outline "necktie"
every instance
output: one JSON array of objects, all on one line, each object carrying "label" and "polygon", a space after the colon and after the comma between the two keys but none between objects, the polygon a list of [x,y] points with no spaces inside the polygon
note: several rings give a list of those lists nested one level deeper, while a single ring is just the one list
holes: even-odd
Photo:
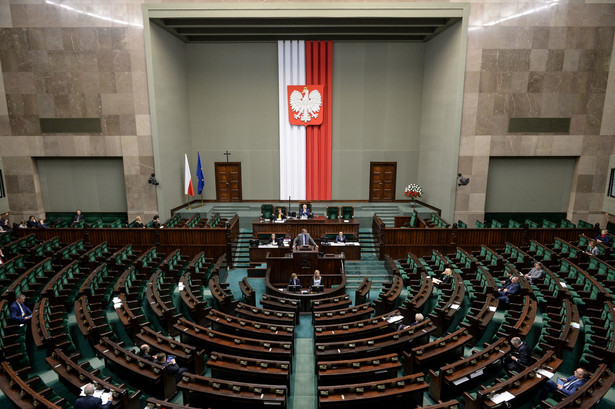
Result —
[{"label": "necktie", "polygon": [[573,381],[570,381],[564,384],[563,387],[564,389],[569,390],[572,385],[577,381],[575,380],[571,380]]},{"label": "necktie", "polygon": [[306,236],[307,235],[303,234],[303,245],[306,245],[307,244],[306,240]]},{"label": "necktie", "polygon": [[18,303],[21,313],[20,317],[21,315],[22,317],[25,316],[25,311],[24,311],[21,303]]}]

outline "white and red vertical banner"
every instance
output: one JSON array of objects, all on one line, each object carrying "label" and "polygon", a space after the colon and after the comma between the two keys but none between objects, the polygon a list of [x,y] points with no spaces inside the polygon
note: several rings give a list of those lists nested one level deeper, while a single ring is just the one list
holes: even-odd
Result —
[{"label": "white and red vertical banner", "polygon": [[321,111],[322,119],[321,125],[306,127],[306,195],[308,200],[331,200],[331,163],[332,141],[331,137],[332,129],[332,70],[333,46],[332,41],[307,41],[305,46],[306,58],[306,82],[308,87],[312,84],[318,84],[323,86],[323,106]]},{"label": "white and red vertical banner", "polygon": [[306,200],[306,178],[305,174],[306,146],[305,139],[306,131],[304,126],[294,126],[290,124],[287,97],[287,85],[305,84],[305,41],[278,41],[279,90],[279,121],[280,143],[280,200],[288,200],[289,196],[292,200]]},{"label": "white and red vertical banner", "polygon": [[332,87],[332,41],[278,41],[279,84],[280,152],[280,199],[286,200],[290,197],[294,200],[331,200],[331,113]]}]

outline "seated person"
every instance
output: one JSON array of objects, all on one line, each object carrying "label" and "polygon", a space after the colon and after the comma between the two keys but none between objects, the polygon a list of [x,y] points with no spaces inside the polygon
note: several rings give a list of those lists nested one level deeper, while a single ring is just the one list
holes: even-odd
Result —
[{"label": "seated person", "polygon": [[588,247],[586,253],[593,256],[599,256],[600,252],[600,250],[596,244],[596,241],[594,240],[590,240],[588,244]]},{"label": "seated person", "polygon": [[507,370],[516,372],[520,370],[520,365],[524,367],[529,366],[532,362],[531,352],[529,347],[527,343],[523,342],[519,337],[515,337],[511,339],[512,353],[510,357],[505,361],[504,365]]},{"label": "seated person", "polygon": [[152,224],[152,228],[161,228],[161,223],[160,219],[158,215],[155,215],[153,218]]},{"label": "seated person", "polygon": [[567,395],[571,395],[584,384],[590,376],[589,372],[583,368],[579,368],[574,371],[574,375],[567,378],[558,378],[556,383],[550,380],[544,383],[538,396],[539,401],[545,399],[548,395],[556,390],[558,390]]},{"label": "seated person", "polygon": [[153,358],[151,354],[150,353],[150,346],[147,344],[142,344],[139,349],[139,351],[135,354],[145,359],[149,360],[153,360]]},{"label": "seated person", "polygon": [[399,329],[399,330],[403,330],[404,328],[411,327],[417,325],[424,320],[424,318],[423,314],[419,313],[415,313],[415,321],[408,325],[402,324],[400,324]]},{"label": "seated person", "polygon": [[45,220],[46,219],[42,218],[38,220],[37,225],[36,227],[41,228],[46,228],[48,227],[45,222]]},{"label": "seated person", "polygon": [[34,215],[30,216],[27,222],[27,228],[33,228],[37,227],[37,221]]},{"label": "seated person", "polygon": [[276,236],[276,234],[274,233],[272,233],[270,239],[264,244],[273,245],[277,245]]},{"label": "seated person", "polygon": [[15,301],[11,304],[9,309],[11,318],[13,322],[21,324],[25,323],[31,319],[32,313],[31,311],[25,303],[26,296],[23,294],[18,294]]},{"label": "seated person", "polygon": [[289,286],[301,286],[301,282],[296,273],[292,273],[291,276],[291,278],[289,282]]},{"label": "seated person", "polygon": [[12,229],[8,220],[8,216],[9,214],[8,212],[4,213],[6,214],[0,215],[0,226],[1,232],[10,232],[14,229]]},{"label": "seated person", "polygon": [[88,384],[83,387],[83,392],[85,396],[77,398],[75,402],[74,409],[109,409],[112,403],[110,399],[104,404],[101,398],[93,396],[96,388],[93,384]]},{"label": "seated person", "polygon": [[446,268],[442,274],[441,276],[441,280],[443,284],[448,284],[452,282],[452,277],[453,273],[451,269],[450,268]]},{"label": "seated person", "polygon": [[308,204],[303,204],[303,205],[299,213],[299,216],[302,217],[307,217],[311,215],[311,213],[307,205]]},{"label": "seated person", "polygon": [[142,221],[140,216],[137,216],[134,222],[132,227],[135,228],[145,228],[145,226],[143,222]]},{"label": "seated person", "polygon": [[600,234],[599,235],[595,237],[595,239],[597,242],[605,244],[605,245],[609,246],[611,242],[611,238],[607,230],[602,230]]},{"label": "seated person", "polygon": [[83,213],[82,213],[80,209],[77,209],[76,213],[74,216],[73,221],[71,225],[71,227],[78,223],[83,222],[85,217]]},{"label": "seated person", "polygon": [[307,231],[306,229],[302,229],[302,232],[295,238],[293,243],[293,247],[297,248],[300,246],[310,245],[310,244],[318,248],[318,247],[315,242]]},{"label": "seated person", "polygon": [[347,239],[345,235],[340,231],[338,235],[337,235],[335,239],[335,243],[346,243],[347,241]]},{"label": "seated person", "polygon": [[528,272],[530,273],[525,274],[525,276],[529,281],[531,284],[535,280],[539,280],[543,278],[544,272],[541,267],[541,264],[538,262],[536,262],[534,267]]},{"label": "seated person", "polygon": [[184,372],[188,371],[188,368],[180,368],[176,362],[174,358],[169,360],[168,361],[165,352],[161,352],[156,355],[154,361],[156,364],[163,365],[168,375],[176,375],[176,380],[178,383],[180,379],[181,381],[181,376]]},{"label": "seated person", "polygon": [[323,285],[322,282],[322,278],[320,274],[319,270],[315,270],[314,275],[312,279],[312,286],[318,286]]},{"label": "seated person", "polygon": [[505,287],[501,287],[498,291],[496,298],[499,300],[503,300],[507,304],[511,303],[510,302],[509,296],[520,293],[521,288],[519,283],[519,279],[517,276],[513,276],[509,285]]},{"label": "seated person", "polygon": [[513,276],[512,272],[507,270],[506,273],[506,278],[505,280],[501,280],[501,285],[502,287],[506,287],[511,284],[511,280]]},{"label": "seated person", "polygon": [[279,207],[278,207],[276,212],[273,217],[276,220],[284,220],[286,217],[283,213],[281,208]]}]

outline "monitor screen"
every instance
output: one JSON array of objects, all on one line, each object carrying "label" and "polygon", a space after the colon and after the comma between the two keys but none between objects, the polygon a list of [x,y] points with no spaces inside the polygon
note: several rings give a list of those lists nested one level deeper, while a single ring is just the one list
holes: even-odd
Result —
[{"label": "monitor screen", "polygon": [[291,292],[299,292],[301,290],[301,286],[299,285],[289,285],[288,287],[288,291]]},{"label": "monitor screen", "polygon": [[284,237],[279,237],[277,238],[276,239],[277,245],[279,246],[283,246],[284,244]]},{"label": "monitor screen", "polygon": [[312,289],[312,292],[323,292],[324,290],[324,285],[313,285],[311,289]]}]

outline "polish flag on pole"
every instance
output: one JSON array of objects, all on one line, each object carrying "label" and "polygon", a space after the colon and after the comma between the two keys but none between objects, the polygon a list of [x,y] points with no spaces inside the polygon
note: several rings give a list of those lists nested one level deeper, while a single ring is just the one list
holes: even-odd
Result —
[{"label": "polish flag on pole", "polygon": [[194,192],[191,178],[191,174],[187,156],[187,154],[185,154],[185,186],[184,193],[187,195],[195,197],[194,196]]}]

